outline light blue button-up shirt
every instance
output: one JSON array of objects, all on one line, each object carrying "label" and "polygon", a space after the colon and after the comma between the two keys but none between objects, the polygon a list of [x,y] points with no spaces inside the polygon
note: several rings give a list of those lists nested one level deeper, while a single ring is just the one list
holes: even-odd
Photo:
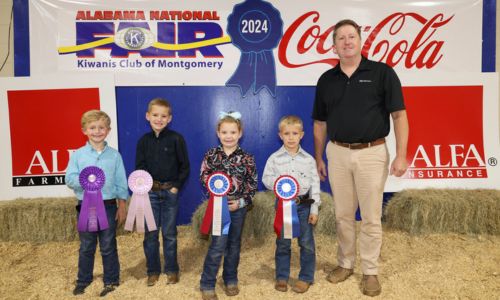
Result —
[{"label": "light blue button-up shirt", "polygon": [[79,182],[79,177],[80,173],[85,167],[92,166],[96,166],[102,169],[105,175],[105,184],[101,191],[102,193],[103,199],[122,199],[127,200],[129,195],[126,174],[122,158],[119,152],[106,144],[102,152],[98,153],[87,141],[87,144],[77,150],[71,155],[66,172],[65,179],[66,185],[73,190],[79,200],[83,200],[83,189]]},{"label": "light blue button-up shirt", "polygon": [[300,147],[297,153],[292,156],[283,145],[279,150],[273,153],[268,159],[265,166],[262,180],[267,189],[273,190],[275,181],[282,175],[288,175],[292,176],[297,180],[299,185],[300,195],[304,195],[308,194],[315,201],[311,206],[310,214],[318,214],[318,210],[321,203],[320,196],[320,180],[317,171],[316,162],[313,157]]}]

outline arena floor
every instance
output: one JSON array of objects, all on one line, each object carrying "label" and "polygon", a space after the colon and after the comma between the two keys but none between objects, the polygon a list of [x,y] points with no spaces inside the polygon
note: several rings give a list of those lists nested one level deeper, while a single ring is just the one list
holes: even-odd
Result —
[{"label": "arena floor", "polygon": [[[380,266],[382,290],[381,299],[500,299],[500,236],[471,236],[452,234],[437,234],[421,236],[411,236],[405,233],[385,230]],[[54,243],[35,245],[28,243],[0,242],[0,299],[75,299],[72,293],[77,270],[78,242]],[[274,290],[274,237],[270,236],[263,241],[249,240],[243,242],[239,272],[241,293],[233,299],[357,299],[368,298],[361,294],[359,283],[361,276],[359,268],[355,268],[355,274],[345,282],[334,285],[325,280],[326,272],[335,266],[336,242],[328,237],[317,235],[316,239],[317,249],[317,266],[315,283],[305,295],[299,295],[289,290],[286,294]],[[193,239],[190,226],[179,226],[179,260],[181,271],[181,281],[175,285],[166,285],[166,277],[162,276],[155,287],[146,287],[145,262],[142,247],[142,235],[135,233],[118,237],[119,251],[121,266],[121,285],[105,298],[112,299],[202,299],[198,287],[203,260],[208,243]],[[96,298],[103,286],[101,258],[97,253],[94,275],[96,279],[78,299]],[[294,243],[292,258],[292,284],[298,273],[298,246]],[[226,299],[220,280],[216,289],[220,299]]]}]

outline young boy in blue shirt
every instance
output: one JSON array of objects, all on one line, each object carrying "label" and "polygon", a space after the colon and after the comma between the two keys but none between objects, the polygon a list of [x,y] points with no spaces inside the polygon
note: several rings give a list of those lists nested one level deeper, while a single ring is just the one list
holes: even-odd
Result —
[{"label": "young boy in blue shirt", "polygon": [[80,184],[79,179],[80,171],[89,166],[96,166],[102,169],[105,175],[105,183],[101,191],[104,202],[109,228],[95,232],[79,232],[80,246],[79,253],[77,282],[72,294],[76,295],[83,294],[86,287],[90,285],[93,279],[93,270],[97,241],[99,241],[103,265],[104,277],[103,275],[104,287],[99,296],[104,296],[115,289],[120,283],[119,275],[120,271],[117,248],[116,235],[117,223],[122,224],[126,217],[126,200],[129,196],[125,170],[120,153],[116,150],[108,146],[105,140],[110,131],[110,118],[104,111],[92,110],[84,113],[81,119],[82,133],[88,137],[88,142],[72,154],[67,167],[65,179],[66,184],[69,188],[73,189],[78,200],[77,208],[78,212],[77,217],[78,219],[83,196],[83,189]]},{"label": "young boy in blue shirt", "polygon": [[178,209],[178,192],[188,177],[190,166],[185,142],[183,136],[167,127],[172,119],[172,109],[169,102],[161,98],[155,98],[149,102],[146,118],[150,124],[152,131],[144,134],[138,142],[136,154],[136,169],[142,169],[150,173],[153,179],[153,186],[149,194],[154,217],[158,230],[152,231],[146,230],[143,245],[146,261],[148,279],[146,284],[151,287],[157,282],[161,273],[159,233],[161,228],[163,242],[164,270],[167,276],[167,284],[176,284],[179,279],[179,268],[177,258],[177,229],[176,225]]},{"label": "young boy in blue shirt", "polygon": [[[279,123],[279,135],[284,145],[268,158],[263,174],[263,182],[267,189],[273,190],[275,181],[282,175],[288,175],[293,177],[298,181],[300,194],[297,198],[297,210],[300,226],[300,234],[298,241],[300,248],[300,272],[298,278],[293,287],[293,292],[304,293],[314,281],[315,263],[315,245],[313,233],[313,227],[318,221],[318,209],[320,205],[320,180],[317,171],[316,163],[313,157],[300,147],[300,142],[304,134],[302,120],[296,116],[284,116]],[[284,292],[288,290],[288,281],[290,273],[291,245],[291,239],[284,239],[282,235],[276,239],[276,249],[275,253],[276,275],[275,289]]]}]

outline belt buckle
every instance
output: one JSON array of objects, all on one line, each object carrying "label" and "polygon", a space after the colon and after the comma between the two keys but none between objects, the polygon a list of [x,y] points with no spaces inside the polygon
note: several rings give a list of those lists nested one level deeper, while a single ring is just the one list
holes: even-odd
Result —
[{"label": "belt buckle", "polygon": [[349,149],[351,149],[351,147],[356,147],[361,145],[364,143],[349,143],[348,146],[349,144]]}]

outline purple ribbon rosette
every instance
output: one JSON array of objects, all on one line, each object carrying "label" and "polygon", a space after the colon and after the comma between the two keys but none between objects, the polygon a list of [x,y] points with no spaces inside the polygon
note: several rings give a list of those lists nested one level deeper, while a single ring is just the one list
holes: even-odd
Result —
[{"label": "purple ribbon rosette", "polygon": [[109,226],[103,200],[101,190],[105,183],[105,175],[103,170],[95,166],[90,166],[85,168],[80,172],[79,179],[80,184],[84,191],[79,218],[77,226],[79,232],[96,232],[99,230],[106,230]]},{"label": "purple ribbon rosette", "polygon": [[276,95],[276,77],[275,64],[272,50],[278,45],[282,35],[283,23],[279,11],[271,4],[265,1],[259,0],[248,0],[240,4],[235,5],[233,11],[228,17],[227,32],[231,39],[232,44],[242,51],[239,64],[231,78],[226,82],[226,86],[234,86],[239,87],[243,98],[252,87],[253,93],[257,94],[262,88],[266,88],[274,98]]},{"label": "purple ribbon rosette", "polygon": [[151,176],[147,171],[141,170],[136,170],[130,174],[128,181],[128,185],[131,191],[133,192],[124,228],[129,231],[133,231],[133,225],[135,220],[137,232],[141,233],[145,233],[145,223],[149,231],[155,231],[157,228],[154,218],[148,192],[151,190],[153,184],[153,180]]}]

